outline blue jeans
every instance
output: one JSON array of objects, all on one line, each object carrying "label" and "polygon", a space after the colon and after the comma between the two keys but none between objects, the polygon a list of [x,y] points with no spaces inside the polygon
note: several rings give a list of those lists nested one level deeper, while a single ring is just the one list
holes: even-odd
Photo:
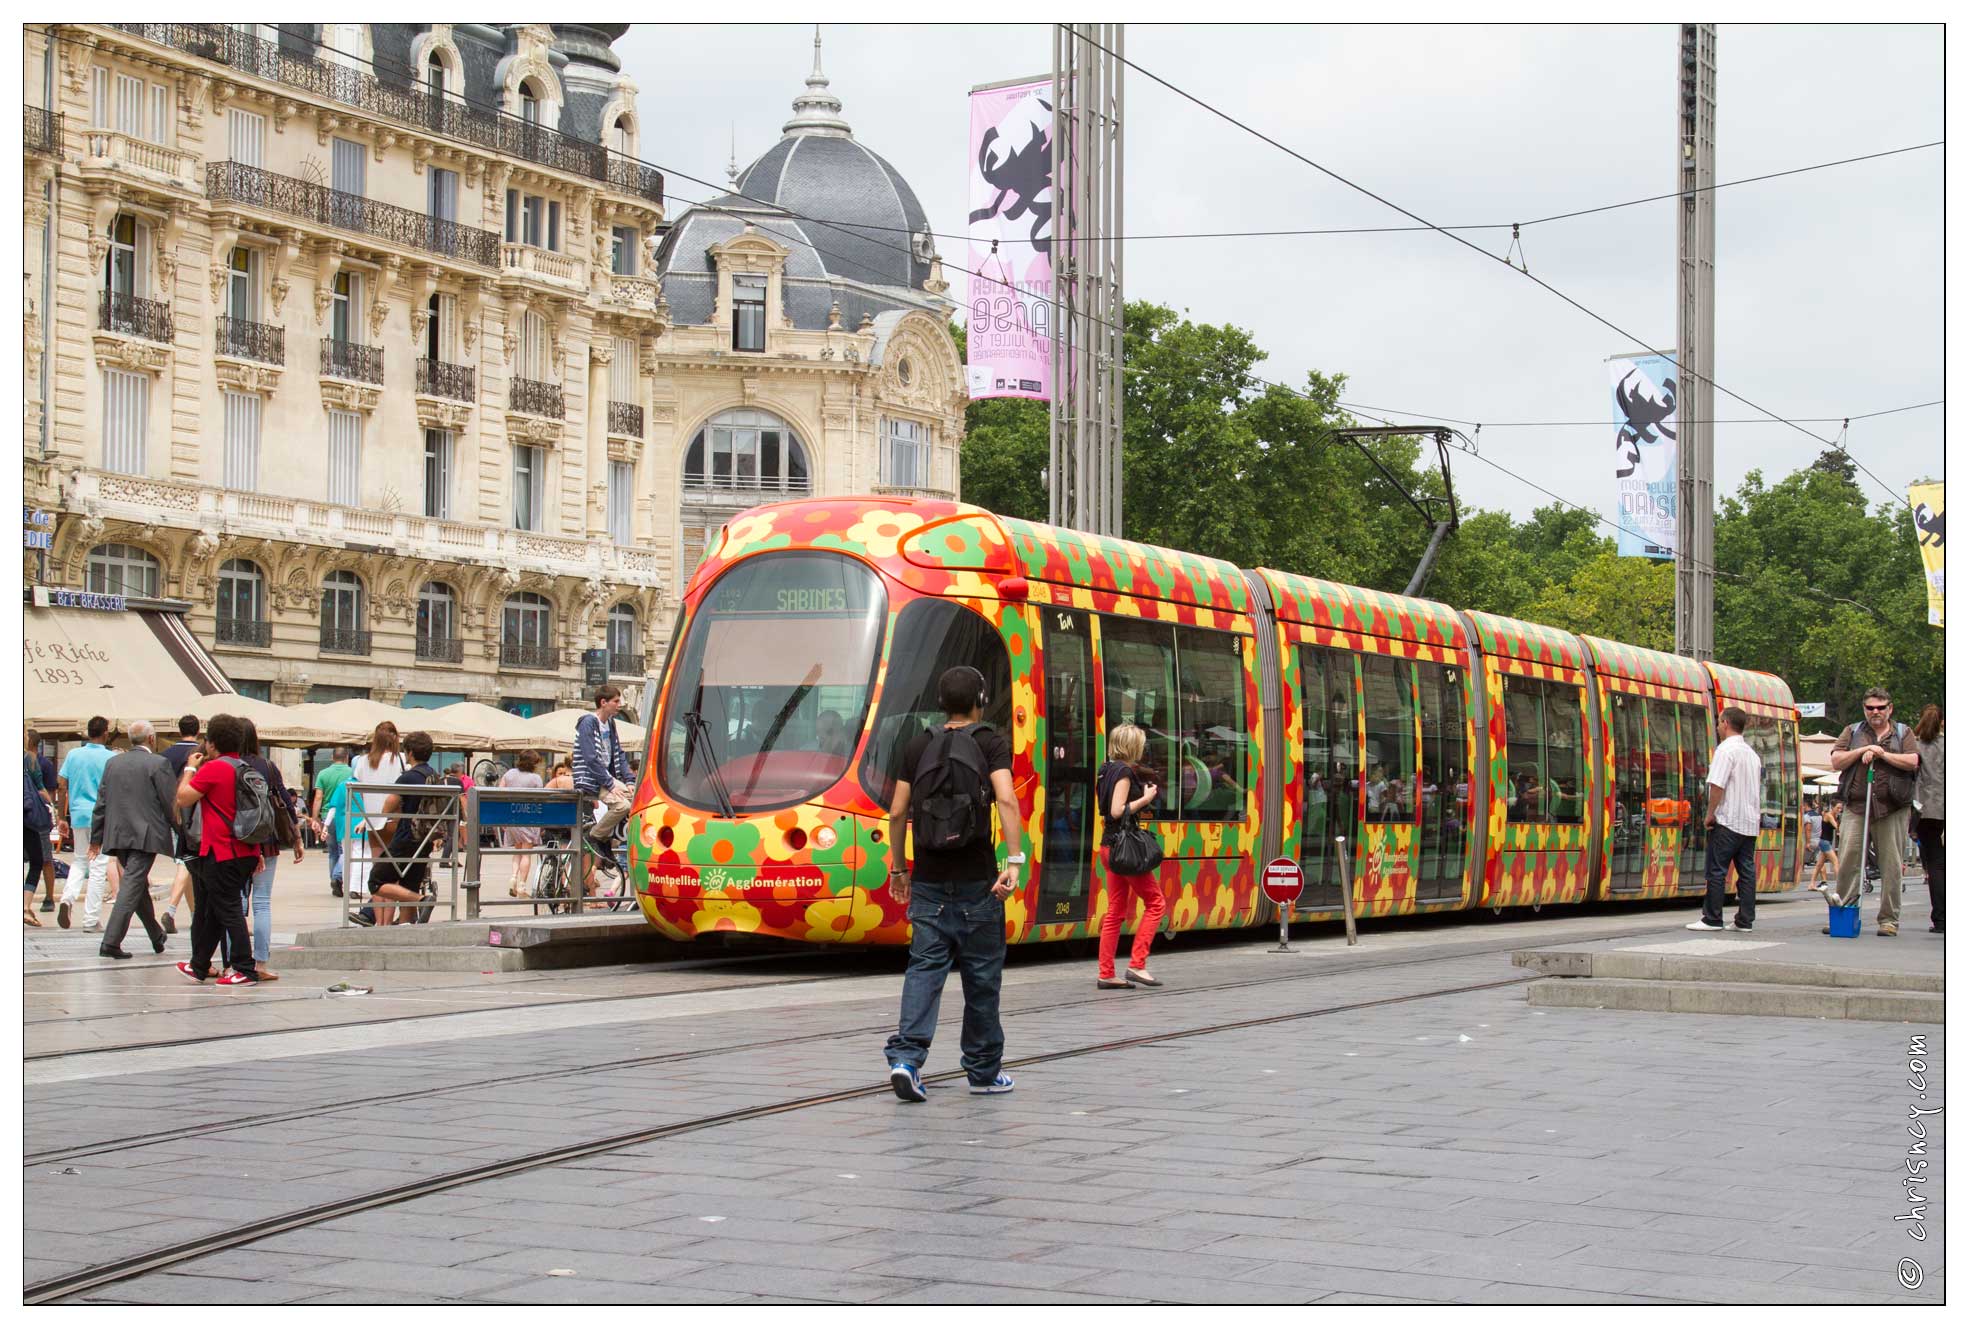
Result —
[{"label": "blue jeans", "polygon": [[999,1075],[1004,1043],[998,1007],[1006,948],[1004,904],[991,894],[992,879],[970,882],[912,882],[908,911],[912,927],[910,959],[903,986],[899,1027],[884,1049],[890,1064],[906,1064],[920,1069],[927,1057],[937,1023],[942,992],[953,961],[957,965],[963,989],[964,1011],[961,1034],[961,1066],[973,1084],[989,1083]]},{"label": "blue jeans", "polygon": [[1702,916],[1705,921],[1720,926],[1730,865],[1735,864],[1737,876],[1738,900],[1735,921],[1744,926],[1753,924],[1756,908],[1755,835],[1741,835],[1718,822],[1709,832],[1706,860],[1706,892]]},{"label": "blue jeans", "polygon": [[341,839],[337,827],[330,825],[326,835],[326,850],[328,858],[330,884],[338,888],[343,884]]},{"label": "blue jeans", "polygon": [[271,924],[271,892],[278,861],[278,855],[270,853],[261,859],[263,865],[252,877],[250,885],[251,943],[255,964],[264,965],[270,957]]}]

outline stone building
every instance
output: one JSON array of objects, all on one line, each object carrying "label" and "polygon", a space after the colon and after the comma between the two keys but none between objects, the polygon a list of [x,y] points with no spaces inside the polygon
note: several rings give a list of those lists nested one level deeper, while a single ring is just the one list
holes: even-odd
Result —
[{"label": "stone building", "polygon": [[607,649],[610,674],[627,683],[659,668],[684,579],[723,519],[781,493],[955,490],[964,397],[941,275],[918,201],[894,170],[855,141],[816,62],[783,137],[723,196],[669,223],[659,127],[612,47],[625,27],[593,24],[66,24],[25,29],[25,500],[57,514],[46,584],[188,600],[190,622],[241,691],[281,702],[363,696],[415,706],[471,699],[529,712],[581,702],[584,651]]}]

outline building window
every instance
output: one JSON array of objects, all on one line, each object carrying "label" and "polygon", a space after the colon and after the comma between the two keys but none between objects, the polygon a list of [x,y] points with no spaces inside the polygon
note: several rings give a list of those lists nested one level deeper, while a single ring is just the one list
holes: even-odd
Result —
[{"label": "building window", "polygon": [[148,229],[129,214],[119,214],[111,224],[109,234],[110,243],[105,268],[105,290],[112,298],[112,308],[116,297],[126,299],[146,295],[148,247],[146,243]]},{"label": "building window", "polygon": [[545,516],[546,464],[544,450],[535,446],[515,445],[513,449],[513,525],[517,530],[540,531]]},{"label": "building window", "polygon": [[448,431],[427,429],[425,433],[424,454],[424,516],[436,519],[449,519],[449,494],[453,470],[454,436]]},{"label": "building window", "polygon": [[267,645],[256,630],[265,618],[265,577],[260,567],[251,561],[235,559],[223,562],[219,575],[216,614],[219,623],[218,640],[227,644]]},{"label": "building window", "polygon": [[143,138],[145,103],[145,85],[142,79],[119,73],[115,77],[117,95],[116,102],[117,121],[116,126],[117,132],[133,138]]},{"label": "building window", "polygon": [[640,243],[640,234],[636,228],[627,226],[613,227],[612,271],[616,274],[634,276],[637,271],[637,253]]},{"label": "building window", "polygon": [[540,315],[527,310],[522,316],[518,377],[537,382],[546,382],[549,377],[550,344],[545,321]]},{"label": "building window", "polygon": [[767,279],[762,276],[740,274],[733,277],[733,349],[739,351],[763,352],[765,348],[765,307]]},{"label": "building window", "polygon": [[161,565],[155,557],[138,547],[117,543],[98,545],[89,551],[85,567],[86,589],[92,593],[154,598],[158,595],[161,583]]},{"label": "building window", "polygon": [[227,114],[228,142],[228,156],[231,161],[258,169],[263,166],[266,119],[262,114],[231,108]]},{"label": "building window", "polygon": [[113,105],[111,91],[111,70],[97,65],[91,69],[92,79],[90,113],[90,125],[91,129],[108,130],[111,126],[111,109]]},{"label": "building window", "polygon": [[323,581],[321,623],[325,642],[329,633],[356,633],[361,631],[365,620],[363,586],[359,577],[350,570],[337,570],[326,575]]},{"label": "building window", "polygon": [[444,65],[439,55],[434,52],[428,57],[426,69],[426,90],[435,98],[441,98],[446,90],[446,73]]},{"label": "building window", "polygon": [[421,659],[455,662],[462,660],[457,630],[457,600],[455,590],[447,584],[439,582],[426,582],[419,591],[416,628],[416,655]]},{"label": "building window", "polygon": [[107,471],[130,475],[143,475],[146,471],[146,452],[149,375],[105,369],[103,374],[104,421],[103,468]]},{"label": "building window", "polygon": [[530,668],[553,668],[558,666],[551,643],[551,607],[545,598],[533,592],[521,592],[508,597],[503,605],[500,652],[502,664]]},{"label": "building window", "polygon": [[428,209],[433,222],[431,239],[435,248],[444,253],[455,253],[458,236],[455,226],[457,220],[458,174],[454,171],[433,166],[429,168]]},{"label": "building window", "polygon": [[366,194],[366,146],[361,142],[336,138],[331,141],[331,187],[335,192],[360,198]]},{"label": "building window", "polygon": [[634,606],[625,603],[616,605],[610,610],[607,627],[607,645],[610,655],[611,672],[640,672],[638,617]]},{"label": "building window", "polygon": [[228,314],[232,319],[242,322],[257,322],[259,311],[257,296],[258,285],[257,280],[258,256],[254,249],[237,245],[231,252],[228,267]]},{"label": "building window", "polygon": [[619,115],[616,120],[610,134],[610,143],[615,152],[624,156],[633,156],[634,141],[632,120],[628,115]]},{"label": "building window", "polygon": [[541,118],[540,99],[536,84],[530,79],[521,84],[518,92],[520,119],[528,125],[539,125]]},{"label": "building window", "polygon": [[353,412],[328,411],[328,502],[352,507],[360,505],[361,486],[360,482],[363,423],[361,416]]},{"label": "building window", "polygon": [[633,540],[634,467],[630,462],[610,461],[608,465],[607,516],[609,537],[617,545],[630,545]]},{"label": "building window", "polygon": [[886,446],[883,451],[884,481],[888,485],[906,487],[929,487],[928,430],[918,422],[891,418],[887,423]]},{"label": "building window", "polygon": [[333,286],[331,308],[331,340],[347,344],[360,344],[362,275],[342,270],[336,277]]},{"label": "building window", "polygon": [[727,412],[716,417],[696,435],[686,455],[685,484],[693,487],[798,493],[807,493],[811,486],[805,450],[785,422],[765,412],[747,409]]},{"label": "building window", "polygon": [[261,439],[262,399],[258,394],[223,391],[224,427],[223,482],[225,488],[250,492],[259,489],[258,467]]}]

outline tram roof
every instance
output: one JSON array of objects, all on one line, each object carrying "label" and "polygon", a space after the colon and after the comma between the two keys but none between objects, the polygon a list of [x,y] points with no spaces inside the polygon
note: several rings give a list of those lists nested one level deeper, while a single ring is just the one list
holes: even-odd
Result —
[{"label": "tram roof", "polygon": [[1653,685],[1676,688],[1699,693],[1706,689],[1708,680],[1700,663],[1684,656],[1643,648],[1592,636],[1582,636],[1594,658],[1601,674]]},{"label": "tram roof", "polygon": [[1796,719],[1795,699],[1787,683],[1780,676],[1711,662],[1705,665],[1715,679],[1718,698],[1741,706],[1755,714],[1774,715],[1780,718]]},{"label": "tram roof", "polygon": [[1261,567],[1257,571],[1272,591],[1277,619],[1285,621],[1372,635],[1396,641],[1429,644],[1460,649],[1468,642],[1459,614],[1444,604]]},{"label": "tram roof", "polygon": [[1586,667],[1586,658],[1581,639],[1573,634],[1543,625],[1471,610],[1468,616],[1477,629],[1479,645],[1486,655],[1578,669]]},{"label": "tram roof", "polygon": [[996,519],[1010,538],[1011,548],[1029,579],[1239,613],[1250,611],[1250,595],[1241,570],[1231,563],[1186,552],[1006,517]]}]

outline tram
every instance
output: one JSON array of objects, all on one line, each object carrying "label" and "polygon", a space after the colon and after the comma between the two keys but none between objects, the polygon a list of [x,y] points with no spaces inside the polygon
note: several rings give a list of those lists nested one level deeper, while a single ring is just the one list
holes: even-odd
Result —
[{"label": "tram", "polygon": [[1744,708],[1764,771],[1756,888],[1780,891],[1802,868],[1797,711],[1782,679],[1426,601],[1008,518],[950,501],[868,497],[798,500],[756,508],[732,520],[689,581],[652,723],[629,833],[631,874],[646,920],[674,939],[732,930],[812,942],[906,943],[907,914],[885,888],[893,857],[886,816],[903,744],[942,717],[935,686],[945,668],[972,664],[987,678],[986,721],[1010,737],[1029,868],[1005,909],[1008,942],[1095,936],[1111,898],[1100,846],[1104,817],[1091,792],[1110,728],[1127,720],[1145,729],[1161,798],[1143,820],[1162,839],[1168,930],[1243,927],[1277,920],[1257,883],[1264,863],[1282,856],[1302,864],[1306,884],[1294,920],[1339,918],[1345,880],[1360,918],[1700,894],[1704,886],[1706,764],[1722,706]]}]

